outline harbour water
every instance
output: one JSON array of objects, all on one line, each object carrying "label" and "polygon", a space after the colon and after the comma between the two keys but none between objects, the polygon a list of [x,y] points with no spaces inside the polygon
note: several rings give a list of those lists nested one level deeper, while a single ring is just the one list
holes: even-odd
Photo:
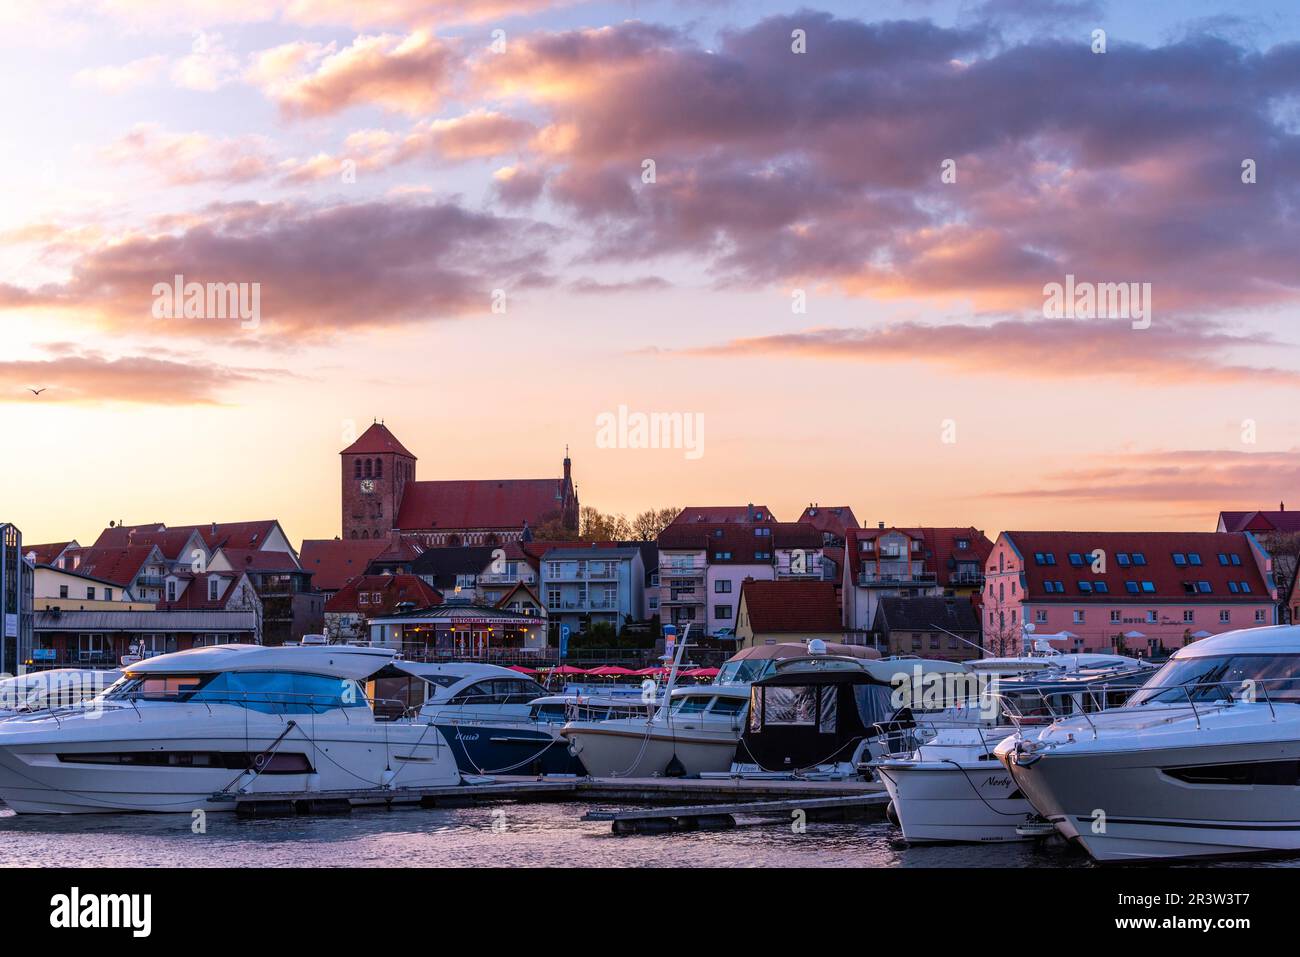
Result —
[{"label": "harbour water", "polygon": [[[189,815],[137,815],[17,816],[7,809],[0,811],[0,866],[234,867],[337,866],[394,867],[551,866],[814,867],[1091,867],[1084,854],[1062,846],[1006,845],[908,847],[898,839],[898,832],[885,821],[807,822],[805,834],[794,834],[789,826],[743,826],[728,831],[626,836],[612,836],[608,822],[582,822],[582,813],[600,805],[566,802],[486,805],[467,808],[385,810],[364,808],[345,816],[242,819],[230,814],[208,814],[205,833],[193,833]],[[1296,866],[1300,861],[1269,862],[1268,866]]]}]

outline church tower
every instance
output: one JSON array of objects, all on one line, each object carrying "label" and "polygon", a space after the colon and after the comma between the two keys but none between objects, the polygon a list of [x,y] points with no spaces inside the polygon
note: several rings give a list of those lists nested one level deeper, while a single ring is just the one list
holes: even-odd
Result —
[{"label": "church tower", "polygon": [[387,538],[394,527],[406,485],[415,480],[416,459],[381,422],[376,421],[353,443],[341,452],[342,512],[341,533],[344,540]]}]

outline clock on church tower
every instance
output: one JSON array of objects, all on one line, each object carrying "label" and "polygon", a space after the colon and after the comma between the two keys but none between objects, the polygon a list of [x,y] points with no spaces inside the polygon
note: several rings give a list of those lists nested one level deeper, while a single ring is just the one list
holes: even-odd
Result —
[{"label": "clock on church tower", "polygon": [[341,452],[342,510],[342,536],[346,539],[387,538],[395,524],[406,484],[415,479],[416,457],[407,451],[391,432],[380,422],[375,422],[354,442]]}]

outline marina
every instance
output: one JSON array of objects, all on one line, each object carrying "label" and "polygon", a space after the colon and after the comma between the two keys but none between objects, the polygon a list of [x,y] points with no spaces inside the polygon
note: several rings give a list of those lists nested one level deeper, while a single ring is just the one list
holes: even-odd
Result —
[{"label": "marina", "polygon": [[[391,649],[362,644],[222,645],[124,662],[117,681],[90,696],[68,693],[53,671],[44,698],[29,677],[8,716],[0,716],[0,797],[16,816],[87,818],[109,813],[187,815],[206,824],[208,812],[233,812],[236,820],[338,818],[369,810],[485,808],[501,823],[523,805],[583,806],[582,823],[608,822],[612,835],[651,835],[783,825],[800,834],[814,821],[883,820],[904,844],[1067,845],[1100,863],[1155,859],[1224,858],[1263,852],[1299,852],[1285,791],[1300,781],[1296,720],[1300,626],[1275,626],[1208,637],[1179,651],[1161,668],[1126,656],[1060,655],[1046,639],[1026,640],[1024,655],[958,663],[865,653],[819,640],[735,654],[705,683],[677,687],[690,632],[667,629],[666,681],[554,695],[532,679],[490,664],[408,662]],[[600,739],[606,727],[624,751],[597,756],[639,773],[603,773],[586,766],[581,740]],[[513,761],[537,773],[483,774],[466,770]],[[474,753],[467,748],[465,729],[477,729]],[[533,759],[517,761],[521,740]]]}]

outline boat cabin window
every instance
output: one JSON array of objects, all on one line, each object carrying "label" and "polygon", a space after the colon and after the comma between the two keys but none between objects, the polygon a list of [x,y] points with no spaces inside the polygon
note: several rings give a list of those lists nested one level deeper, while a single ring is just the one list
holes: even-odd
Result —
[{"label": "boat cabin window", "polygon": [[746,706],[747,702],[742,699],[721,696],[715,699],[710,713],[721,715],[735,715],[741,713]]},{"label": "boat cabin window", "polygon": [[750,712],[750,731],[757,732],[773,726],[800,726],[814,728],[820,733],[834,733],[837,728],[837,689],[833,686],[772,686],[756,686],[751,689]]},{"label": "boat cabin window", "polygon": [[251,672],[226,672],[209,675],[142,675],[128,678],[111,689],[105,699],[136,700],[158,700],[212,704],[233,704],[255,711],[274,714],[297,714],[318,713],[337,708],[370,708],[364,692],[355,680],[285,672]]},{"label": "boat cabin window", "polygon": [[534,681],[524,678],[499,678],[479,681],[454,695],[450,700],[450,704],[478,705],[526,704],[539,697],[545,696],[548,692]]},{"label": "boat cabin window", "polygon": [[1129,700],[1129,706],[1187,703],[1189,697],[1194,701],[1216,701],[1279,702],[1300,703],[1300,655],[1258,654],[1239,654],[1168,660]]},{"label": "boat cabin window", "polygon": [[695,714],[704,713],[713,697],[705,695],[686,695],[674,700],[671,709],[672,714]]}]

